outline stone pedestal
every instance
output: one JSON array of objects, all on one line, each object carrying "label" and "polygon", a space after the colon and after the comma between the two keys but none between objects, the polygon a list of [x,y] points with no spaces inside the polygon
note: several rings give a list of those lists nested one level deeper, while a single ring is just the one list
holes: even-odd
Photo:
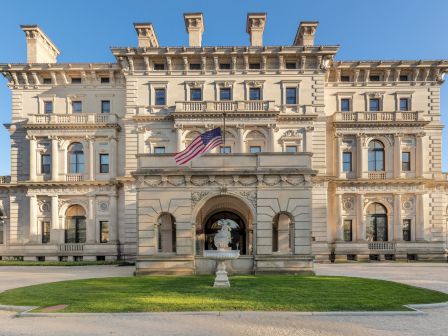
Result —
[{"label": "stone pedestal", "polygon": [[228,277],[228,275],[226,269],[225,261],[219,261],[218,260],[217,265],[216,275],[214,283],[214,287],[230,287],[230,283]]}]

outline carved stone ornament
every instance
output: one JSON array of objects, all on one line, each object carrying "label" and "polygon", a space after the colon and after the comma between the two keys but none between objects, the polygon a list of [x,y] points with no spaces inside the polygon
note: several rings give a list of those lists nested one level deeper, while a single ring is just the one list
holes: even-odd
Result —
[{"label": "carved stone ornament", "polygon": [[281,138],[297,138],[302,139],[303,135],[300,130],[288,130],[286,131],[285,131]]},{"label": "carved stone ornament", "polygon": [[194,208],[200,200],[201,200],[209,194],[209,192],[203,191],[199,192],[192,192],[191,195],[191,207]]},{"label": "carved stone ornament", "polygon": [[402,209],[405,210],[413,210],[414,208],[414,199],[413,197],[409,197],[409,198],[403,200],[402,203]]},{"label": "carved stone ornament", "polygon": [[43,213],[48,213],[50,210],[50,205],[48,201],[46,200],[39,200],[38,203],[39,208],[42,214]]},{"label": "carved stone ornament", "polygon": [[345,197],[342,201],[342,206],[345,211],[349,211],[353,210],[354,206],[354,201],[353,197]]},{"label": "carved stone ornament", "polygon": [[239,193],[239,194],[250,202],[255,209],[257,206],[257,193],[254,191],[243,191]]},{"label": "carved stone ornament", "polygon": [[248,86],[253,87],[259,87],[263,86],[263,81],[260,81],[250,80],[246,82]]},{"label": "carved stone ornament", "polygon": [[98,206],[100,211],[103,212],[109,211],[108,210],[109,208],[109,204],[106,202],[99,202]]},{"label": "carved stone ornament", "polygon": [[191,82],[187,82],[188,86],[191,88],[201,88],[203,86],[204,82],[200,81],[193,81]]}]

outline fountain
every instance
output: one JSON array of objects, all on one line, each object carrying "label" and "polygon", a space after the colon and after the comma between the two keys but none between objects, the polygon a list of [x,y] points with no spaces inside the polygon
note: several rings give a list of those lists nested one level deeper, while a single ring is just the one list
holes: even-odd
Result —
[{"label": "fountain", "polygon": [[220,229],[214,237],[214,243],[218,250],[205,250],[203,256],[217,261],[216,275],[214,283],[214,287],[230,287],[230,283],[228,277],[226,269],[225,261],[235,259],[239,257],[239,250],[233,250],[228,246],[231,241],[231,232],[232,228],[237,228],[238,224],[232,220],[228,219],[221,219],[217,222],[220,226]]}]

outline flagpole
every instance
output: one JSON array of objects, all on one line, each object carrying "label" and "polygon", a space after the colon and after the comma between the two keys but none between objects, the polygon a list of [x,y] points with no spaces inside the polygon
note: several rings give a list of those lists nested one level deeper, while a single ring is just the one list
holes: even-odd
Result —
[{"label": "flagpole", "polygon": [[224,128],[223,133],[224,131],[223,136],[223,143],[225,148],[226,144],[226,114],[224,111],[223,116],[223,130]]}]

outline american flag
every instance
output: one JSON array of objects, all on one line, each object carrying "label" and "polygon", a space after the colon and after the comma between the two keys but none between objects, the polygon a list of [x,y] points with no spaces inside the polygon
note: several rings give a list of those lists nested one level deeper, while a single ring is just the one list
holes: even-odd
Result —
[{"label": "american flag", "polygon": [[174,158],[177,164],[181,165],[185,164],[189,162],[194,158],[222,144],[221,130],[220,128],[216,128],[202,134],[198,136],[191,142],[189,146],[182,151],[176,154]]}]

